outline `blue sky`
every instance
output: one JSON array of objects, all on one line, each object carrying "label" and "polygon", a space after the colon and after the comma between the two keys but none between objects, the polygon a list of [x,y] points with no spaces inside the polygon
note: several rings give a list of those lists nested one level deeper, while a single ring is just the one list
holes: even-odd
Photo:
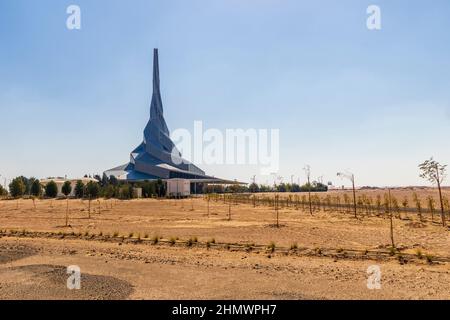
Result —
[{"label": "blue sky", "polygon": [[[157,46],[160,51],[161,86],[166,120],[171,130],[178,128],[192,129],[194,120],[202,120],[205,128],[253,128],[280,129],[280,175],[288,182],[291,174],[304,181],[302,167],[311,164],[313,177],[324,176],[324,180],[342,184],[335,172],[348,169],[355,173],[358,185],[398,185],[427,184],[418,177],[417,163],[433,155],[439,161],[450,164],[450,58],[450,2],[444,0],[428,1],[332,0],[307,1],[285,0],[229,0],[109,1],[0,0],[0,174],[10,178],[20,174],[41,177],[63,175],[75,177],[88,173],[98,173],[128,161],[130,151],[141,142],[143,129],[148,119],[151,94],[152,49]],[[200,166],[211,175],[247,181],[260,171],[255,166]],[[366,9],[371,3],[381,7],[382,30],[372,32],[366,28]],[[82,30],[66,29],[66,9],[72,3],[81,7]],[[257,181],[262,183],[274,181],[272,177],[258,176]]]}]

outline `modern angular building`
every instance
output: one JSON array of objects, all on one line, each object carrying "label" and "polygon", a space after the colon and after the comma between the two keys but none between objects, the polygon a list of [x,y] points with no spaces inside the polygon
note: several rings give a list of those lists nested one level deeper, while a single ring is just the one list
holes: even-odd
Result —
[{"label": "modern angular building", "polygon": [[150,118],[144,130],[144,138],[142,143],[130,153],[130,162],[121,166],[105,171],[104,174],[109,178],[113,176],[122,181],[137,181],[161,179],[165,180],[178,178],[187,179],[193,182],[218,183],[235,183],[205,175],[205,172],[200,169],[196,166],[183,158],[181,154],[175,146],[170,137],[169,131],[163,115],[163,108],[160,89],[158,49],[154,49],[153,72],[153,92],[150,109]]}]

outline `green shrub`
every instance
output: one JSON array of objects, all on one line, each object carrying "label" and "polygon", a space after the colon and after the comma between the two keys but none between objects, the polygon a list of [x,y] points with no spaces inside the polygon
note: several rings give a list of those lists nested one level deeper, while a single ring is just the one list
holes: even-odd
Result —
[{"label": "green shrub", "polygon": [[423,259],[423,254],[421,250],[422,249],[417,249],[416,251],[416,255],[419,259]]},{"label": "green shrub", "polygon": [[22,197],[24,194],[26,190],[26,186],[22,178],[20,177],[16,177],[18,178],[13,179],[11,183],[9,185],[9,190],[12,197],[17,198]]},{"label": "green shrub", "polygon": [[58,193],[58,188],[55,182],[53,180],[49,182],[48,182],[46,186],[45,187],[45,193],[46,197],[51,198],[56,198]]},{"label": "green shrub", "polygon": [[32,195],[36,197],[40,197],[42,193],[42,187],[39,181],[40,180],[36,180],[38,179],[34,180],[31,186],[30,192],[31,194]]},{"label": "green shrub", "polygon": [[76,199],[77,198],[83,198],[84,196],[84,191],[85,187],[82,181],[80,180],[79,179],[76,183],[74,192],[75,192]]},{"label": "green shrub", "polygon": [[391,256],[395,255],[397,250],[396,249],[395,247],[390,247],[389,249],[389,253]]},{"label": "green shrub", "polygon": [[66,197],[72,192],[72,188],[71,183],[70,181],[65,181],[62,187],[62,192]]}]

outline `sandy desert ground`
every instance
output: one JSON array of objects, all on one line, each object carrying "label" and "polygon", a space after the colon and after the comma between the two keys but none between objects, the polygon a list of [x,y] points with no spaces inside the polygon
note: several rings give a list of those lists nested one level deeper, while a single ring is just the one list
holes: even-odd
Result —
[{"label": "sandy desert ground", "polygon": [[[0,299],[9,299],[259,299],[450,299],[450,230],[432,222],[421,223],[414,216],[407,219],[394,219],[394,236],[399,252],[390,252],[389,218],[373,216],[356,219],[351,215],[334,212],[315,212],[312,217],[308,212],[291,208],[279,210],[280,228],[275,227],[274,208],[241,204],[232,206],[229,221],[229,204],[212,201],[208,202],[200,198],[180,200],[143,199],[128,201],[107,200],[91,201],[91,218],[88,218],[88,201],[69,200],[69,227],[65,227],[66,200],[36,200],[35,208],[31,200],[0,201]],[[82,290],[68,290],[66,286],[68,265],[79,265],[82,272]],[[368,290],[367,285],[367,268],[371,265],[381,266],[381,290]]]}]

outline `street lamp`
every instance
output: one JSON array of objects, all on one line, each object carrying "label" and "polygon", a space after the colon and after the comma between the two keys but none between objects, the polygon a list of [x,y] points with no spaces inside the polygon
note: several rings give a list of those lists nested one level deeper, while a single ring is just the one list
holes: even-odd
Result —
[{"label": "street lamp", "polygon": [[350,180],[352,184],[353,195],[354,213],[355,218],[357,218],[357,214],[356,197],[355,182],[355,178],[353,173],[347,171],[346,173],[339,172],[338,171],[337,176],[342,178],[346,178]]},{"label": "street lamp", "polygon": [[310,178],[311,172],[310,165],[306,165],[303,169],[307,178],[308,188],[308,192],[309,204],[310,214],[313,215],[312,208],[311,193],[311,189]]}]

